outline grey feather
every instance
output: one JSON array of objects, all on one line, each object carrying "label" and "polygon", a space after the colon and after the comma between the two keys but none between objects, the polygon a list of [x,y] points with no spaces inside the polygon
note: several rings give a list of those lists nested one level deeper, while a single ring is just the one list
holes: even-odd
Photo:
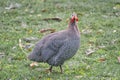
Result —
[{"label": "grey feather", "polygon": [[41,62],[45,62],[49,64],[50,65],[55,66],[59,66],[63,64],[64,62],[65,61],[73,57],[79,48],[80,44],[80,34],[76,24],[76,22],[72,22],[74,23],[70,23],[68,29],[61,31],[50,34],[44,37],[39,41],[36,43],[35,47],[31,53],[29,54],[28,58],[33,61]]}]

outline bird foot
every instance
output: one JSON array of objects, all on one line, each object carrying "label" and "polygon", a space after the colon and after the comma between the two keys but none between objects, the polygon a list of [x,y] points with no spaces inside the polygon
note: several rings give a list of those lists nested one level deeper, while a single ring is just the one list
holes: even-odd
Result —
[{"label": "bird foot", "polygon": [[60,69],[61,73],[60,71],[61,75],[63,72],[61,64],[60,67]]},{"label": "bird foot", "polygon": [[62,72],[59,73],[63,74],[63,70]]},{"label": "bird foot", "polygon": [[47,74],[48,73],[51,73],[53,71],[49,69],[46,69]]},{"label": "bird foot", "polygon": [[50,68],[46,70],[46,72],[51,73],[52,71],[52,65]]}]

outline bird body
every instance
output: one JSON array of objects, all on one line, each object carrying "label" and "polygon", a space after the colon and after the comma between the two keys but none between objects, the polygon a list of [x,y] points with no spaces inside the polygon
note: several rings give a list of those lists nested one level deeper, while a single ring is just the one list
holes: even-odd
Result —
[{"label": "bird body", "polygon": [[52,33],[43,37],[41,40],[36,43],[35,47],[28,57],[30,60],[39,62],[43,62],[47,63],[52,66],[59,66],[63,65],[64,61],[68,60],[69,59],[74,56],[78,49],[79,49],[80,43],[80,35],[79,30],[77,26],[75,18],[76,17],[74,14],[74,18],[73,22],[72,19],[71,19],[67,29],[65,30],[60,31],[58,32]]}]

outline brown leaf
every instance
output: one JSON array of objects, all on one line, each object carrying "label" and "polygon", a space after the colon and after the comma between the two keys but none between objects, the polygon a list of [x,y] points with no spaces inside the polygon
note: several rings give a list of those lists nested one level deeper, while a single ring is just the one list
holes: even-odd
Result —
[{"label": "brown leaf", "polygon": [[119,64],[120,62],[120,56],[118,58],[117,56],[118,59]]},{"label": "brown leaf", "polygon": [[102,62],[106,60],[105,58],[99,58],[99,61]]},{"label": "brown leaf", "polygon": [[47,9],[43,9],[40,11],[45,12],[47,11]]},{"label": "brown leaf", "polygon": [[55,31],[55,29],[47,28],[49,29],[44,29],[40,30],[40,33],[44,33],[50,31],[50,33],[54,33]]},{"label": "brown leaf", "polygon": [[55,20],[59,22],[60,21],[62,21],[62,19],[57,17],[53,18],[44,18],[43,20],[47,21],[50,20]]},{"label": "brown leaf", "polygon": [[30,68],[31,66],[32,68],[39,65],[38,64],[37,62],[34,62],[30,64]]}]

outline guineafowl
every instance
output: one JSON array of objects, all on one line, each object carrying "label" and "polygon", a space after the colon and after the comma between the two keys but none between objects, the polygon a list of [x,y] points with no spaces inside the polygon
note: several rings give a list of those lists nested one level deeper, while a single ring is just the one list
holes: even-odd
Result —
[{"label": "guineafowl", "polygon": [[55,66],[59,66],[62,74],[63,71],[62,68],[63,63],[67,60],[71,58],[75,55],[79,48],[80,44],[80,33],[77,25],[78,19],[77,15],[74,12],[70,18],[69,25],[68,23],[68,28],[64,30],[57,32],[49,34],[45,36],[39,41],[36,44],[32,52],[28,55],[28,59],[32,60],[33,61],[40,62],[44,62],[49,64],[50,65],[51,65],[49,69],[50,73],[52,71],[52,67]]}]

